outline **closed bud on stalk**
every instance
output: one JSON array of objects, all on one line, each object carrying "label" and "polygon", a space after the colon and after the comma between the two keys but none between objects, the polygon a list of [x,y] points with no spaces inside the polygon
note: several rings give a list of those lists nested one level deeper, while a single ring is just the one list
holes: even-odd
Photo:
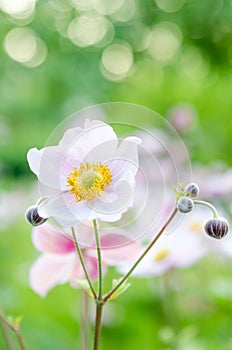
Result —
[{"label": "closed bud on stalk", "polygon": [[220,239],[224,237],[225,237],[228,232],[229,228],[229,224],[227,220],[226,219],[222,217],[218,217],[218,218],[211,219],[206,222],[204,226],[204,229],[207,234],[211,237],[216,239]]},{"label": "closed bud on stalk", "polygon": [[198,196],[200,191],[199,190],[199,186],[197,184],[193,183],[190,183],[185,187],[184,191],[187,192],[189,196],[194,198]]},{"label": "closed bud on stalk", "polygon": [[181,197],[177,202],[177,209],[182,213],[190,213],[188,212],[192,211],[193,207],[194,207],[194,203],[192,199],[188,197]]},{"label": "closed bud on stalk", "polygon": [[38,211],[38,207],[35,205],[31,206],[26,210],[25,216],[29,223],[33,226],[37,226],[41,225],[48,220],[46,219],[48,218],[43,218],[39,216]]}]

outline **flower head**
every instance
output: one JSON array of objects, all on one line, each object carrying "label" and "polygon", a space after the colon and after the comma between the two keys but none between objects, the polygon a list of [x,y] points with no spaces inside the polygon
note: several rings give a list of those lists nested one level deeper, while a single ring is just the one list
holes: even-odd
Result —
[{"label": "flower head", "polygon": [[65,227],[69,227],[81,221],[90,220],[98,218],[102,220],[111,222],[119,220],[122,214],[132,205],[135,181],[135,177],[138,169],[138,151],[137,149],[140,139],[136,137],[128,137],[122,140],[120,144],[115,133],[111,127],[103,122],[99,121],[91,121],[87,120],[83,128],[77,127],[66,131],[58,145],[46,147],[41,150],[33,149],[29,150],[28,155],[28,160],[31,170],[37,175],[40,185],[41,191],[43,196],[48,197],[38,207],[38,214],[42,217],[52,217],[60,224]]}]

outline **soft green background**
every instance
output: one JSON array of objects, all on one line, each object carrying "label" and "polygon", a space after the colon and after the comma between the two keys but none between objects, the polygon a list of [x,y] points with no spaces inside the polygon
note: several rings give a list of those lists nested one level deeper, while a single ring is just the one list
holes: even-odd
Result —
[{"label": "soft green background", "polygon": [[[232,166],[232,124],[231,120],[232,102],[232,0],[172,0],[176,4],[183,4],[177,12],[166,12],[157,5],[162,3],[170,7],[171,0],[157,1],[150,0],[128,1],[135,4],[136,10],[132,18],[124,22],[116,21],[112,14],[104,15],[113,24],[115,32],[114,40],[122,40],[130,45],[134,56],[134,66],[128,76],[118,81],[109,80],[102,73],[100,67],[101,58],[105,47],[92,47],[80,48],[56,31],[54,23],[62,8],[70,7],[71,1],[47,1],[39,0],[31,21],[18,20],[0,11],[0,128],[7,127],[7,133],[2,132],[0,147],[0,190],[13,190],[19,186],[23,186],[27,195],[34,177],[30,173],[26,160],[26,151],[32,147],[42,147],[52,130],[66,117],[84,107],[94,104],[117,101],[135,103],[148,107],[165,116],[168,109],[177,103],[188,102],[195,106],[199,114],[198,126],[183,136],[193,161],[208,164],[218,160]],[[230,260],[215,260],[209,257],[190,269],[174,273],[174,292],[164,292],[165,281],[161,277],[150,280],[135,280],[128,292],[119,299],[109,304],[102,339],[102,349],[132,349],[136,350],[171,349],[173,334],[177,334],[177,349],[196,350],[232,349],[231,321],[232,301],[232,265]],[[30,242],[30,228],[23,218],[25,207],[21,207],[22,217],[0,232],[0,301],[5,311],[15,316],[23,314],[22,330],[29,350],[72,349],[78,348],[80,293],[65,286],[55,288],[46,299],[41,299],[28,288],[28,270],[37,253]],[[176,23],[182,35],[181,45],[174,58],[169,63],[164,64],[150,55],[148,50],[138,51],[135,46],[140,43],[139,28],[143,24],[149,32],[157,24],[164,22]],[[31,27],[46,44],[48,51],[45,61],[38,67],[30,68],[11,59],[4,48],[6,34],[15,27]],[[69,11],[70,21],[82,13],[72,7]],[[197,56],[188,55],[186,60],[186,52],[197,52]],[[1,335],[0,348],[6,349]]]}]

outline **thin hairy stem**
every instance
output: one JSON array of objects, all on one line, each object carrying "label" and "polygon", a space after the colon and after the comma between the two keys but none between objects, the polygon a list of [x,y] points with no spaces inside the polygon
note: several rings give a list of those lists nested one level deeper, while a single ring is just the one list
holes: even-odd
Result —
[{"label": "thin hairy stem", "polygon": [[75,247],[77,252],[83,269],[85,276],[85,277],[88,282],[89,286],[94,298],[95,298],[96,300],[97,296],[92,283],[89,276],[84,260],[82,254],[81,250],[77,241],[74,228],[72,226],[71,230],[72,232],[72,236],[74,241]]},{"label": "thin hairy stem", "polygon": [[101,253],[101,249],[99,235],[98,231],[97,224],[96,220],[93,220],[94,231],[95,235],[96,246],[97,250],[98,262],[98,300],[101,301],[102,297],[102,266]]}]

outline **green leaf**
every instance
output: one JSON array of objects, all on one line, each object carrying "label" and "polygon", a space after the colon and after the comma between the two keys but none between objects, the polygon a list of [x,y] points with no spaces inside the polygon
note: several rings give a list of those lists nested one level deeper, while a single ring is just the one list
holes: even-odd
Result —
[{"label": "green leaf", "polygon": [[[131,285],[131,283],[128,283],[127,280],[112,294],[112,295],[109,299],[109,300],[113,300],[115,299],[120,295],[126,291]],[[112,284],[112,288],[115,288],[120,281],[120,279],[113,279]]]},{"label": "green leaf", "polygon": [[178,188],[182,191],[184,190],[184,185],[181,183],[177,183]]},{"label": "green leaf", "polygon": [[19,315],[15,317],[14,321],[14,325],[19,326],[22,320],[23,316],[21,315]]},{"label": "green leaf", "polygon": [[75,283],[81,287],[82,289],[86,291],[88,295],[94,298],[94,296],[89,285],[88,281],[85,279],[81,280],[75,280]]}]

